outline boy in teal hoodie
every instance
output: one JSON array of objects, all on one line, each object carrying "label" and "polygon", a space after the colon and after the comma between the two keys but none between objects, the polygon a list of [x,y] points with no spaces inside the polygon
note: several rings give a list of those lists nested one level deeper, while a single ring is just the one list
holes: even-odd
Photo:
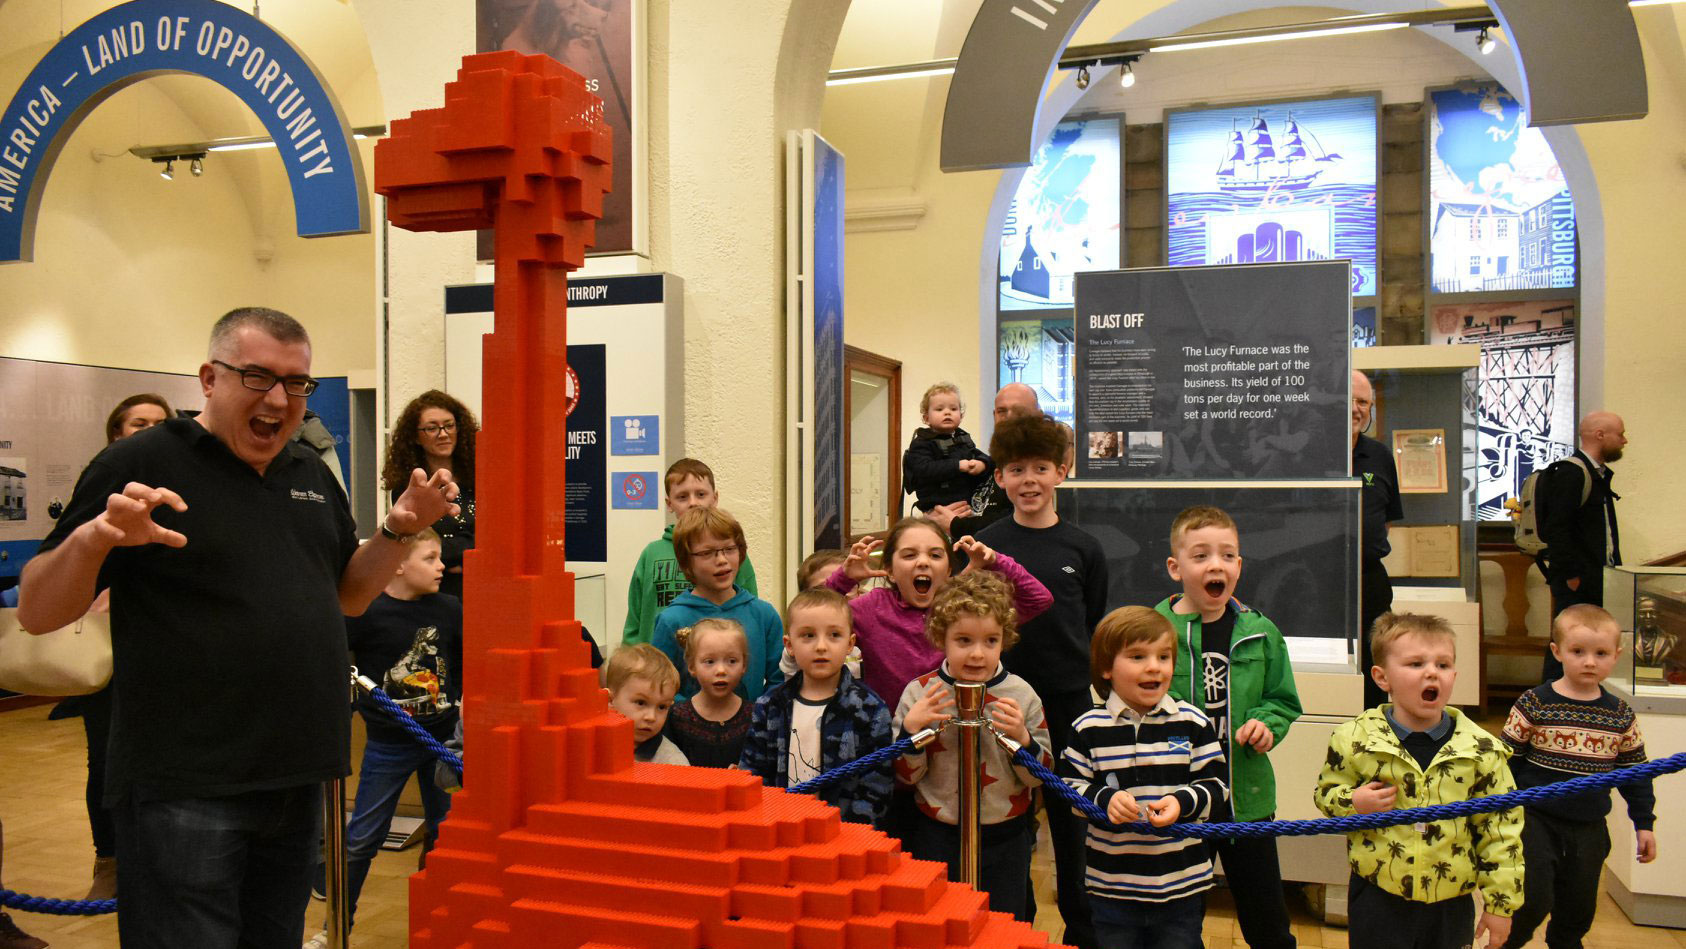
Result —
[{"label": "boy in teal hoodie", "polygon": [[[1302,712],[1283,635],[1268,618],[1233,598],[1241,567],[1238,530],[1231,516],[1216,507],[1200,506],[1184,509],[1172,523],[1167,571],[1184,589],[1156,606],[1157,611],[1170,619],[1177,632],[1177,656],[1169,694],[1202,709],[1217,728],[1228,763],[1231,803],[1236,821],[1269,820],[1275,811],[1275,777],[1266,753],[1280,741]],[[1221,858],[1244,940],[1255,949],[1290,949],[1296,945],[1283,895],[1275,838],[1234,838],[1210,841],[1213,852]]]},{"label": "boy in teal hoodie", "polygon": [[746,702],[754,702],[766,689],[783,681],[780,661],[783,651],[783,626],[778,610],[733,582],[748,551],[741,525],[728,513],[710,506],[693,509],[680,518],[673,531],[673,549],[679,567],[692,585],[691,591],[679,594],[657,618],[651,644],[665,652],[681,671],[680,698],[689,698],[700,688],[684,662],[684,652],[676,632],[710,616],[735,620],[745,631],[748,649],[744,672],[736,691]]},{"label": "boy in teal hoodie", "polygon": [[[650,642],[657,616],[692,585],[678,565],[673,546],[674,525],[669,525],[659,539],[651,541],[641,553],[630,580],[627,611],[622,636],[623,646]],[[713,472],[704,462],[690,458],[682,458],[669,467],[664,478],[665,503],[676,519],[695,508],[718,506],[718,497]],[[754,568],[745,555],[735,578],[735,583],[752,596],[758,595]]]}]

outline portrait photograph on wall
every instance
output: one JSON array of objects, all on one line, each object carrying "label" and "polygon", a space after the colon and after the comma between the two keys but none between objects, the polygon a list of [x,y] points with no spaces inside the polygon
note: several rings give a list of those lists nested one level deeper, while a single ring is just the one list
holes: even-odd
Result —
[{"label": "portrait photograph on wall", "polygon": [[1377,294],[1377,254],[1376,250],[1379,98],[1373,94],[1336,98],[1288,101],[1166,111],[1167,262],[1172,266],[1351,259],[1353,297]]},{"label": "portrait photograph on wall", "polygon": [[1505,501],[1519,497],[1526,476],[1573,452],[1577,414],[1575,401],[1577,304],[1571,299],[1496,303],[1478,302],[1433,306],[1430,313],[1429,342],[1434,345],[1477,343],[1481,346],[1478,389],[1477,498],[1479,520],[1508,520]]},{"label": "portrait photograph on wall", "polygon": [[1429,192],[1427,215],[1433,292],[1458,293],[1563,289],[1578,285],[1574,203],[1561,169],[1541,130],[1529,127],[1521,102],[1496,82],[1469,83],[1428,92],[1426,109]]},{"label": "portrait photograph on wall", "polygon": [[[603,198],[603,216],[596,226],[596,241],[591,254],[638,252],[634,202],[635,162],[634,147],[635,123],[641,115],[634,73],[635,16],[644,0],[477,0],[477,51],[484,52],[507,49],[548,55],[587,79],[587,89],[603,99],[605,119],[612,131],[612,190]],[[482,234],[480,258],[490,259],[489,231]]]},{"label": "portrait photograph on wall", "polygon": [[1072,306],[1074,273],[1081,271],[1109,270],[1121,267],[1122,173],[1122,119],[1116,115],[1063,121],[1057,125],[1020,182],[1004,222],[999,253],[999,304],[1001,311]]}]

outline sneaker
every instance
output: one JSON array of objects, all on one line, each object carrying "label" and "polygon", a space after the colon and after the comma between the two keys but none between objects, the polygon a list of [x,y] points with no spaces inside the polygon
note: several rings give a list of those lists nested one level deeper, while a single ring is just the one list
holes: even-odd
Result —
[{"label": "sneaker", "polygon": [[0,949],[47,949],[48,943],[38,938],[32,936],[20,930],[9,915],[0,911]]},{"label": "sneaker", "polygon": [[114,899],[117,894],[117,861],[115,857],[96,857],[93,869],[93,881],[85,899],[91,901]]},{"label": "sneaker", "polygon": [[326,930],[322,930],[303,943],[302,949],[327,949],[329,942],[329,935]]}]

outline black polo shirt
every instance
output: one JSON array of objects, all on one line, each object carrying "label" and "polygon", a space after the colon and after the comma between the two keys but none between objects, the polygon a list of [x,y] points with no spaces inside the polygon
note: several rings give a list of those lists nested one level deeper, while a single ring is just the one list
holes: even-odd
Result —
[{"label": "black polo shirt", "polygon": [[1362,560],[1379,563],[1392,551],[1387,538],[1386,523],[1404,518],[1396,465],[1391,452],[1378,440],[1360,434],[1353,449],[1353,475],[1364,481],[1361,491],[1362,529]]},{"label": "black polo shirt", "polygon": [[291,441],[261,476],[195,420],[178,418],[109,445],[83,471],[67,508],[40,549],[48,551],[105,509],[107,498],[131,481],[176,491],[189,508],[179,513],[164,505],[154,511],[154,521],[187,537],[182,549],[157,544],[114,549],[104,562],[98,584],[111,589],[114,703],[106,797],[111,805],[132,794],[139,799],[206,797],[313,783],[350,773],[346,630],[337,595],[340,578],[358,544],[347,498],[324,463],[309,449]]}]

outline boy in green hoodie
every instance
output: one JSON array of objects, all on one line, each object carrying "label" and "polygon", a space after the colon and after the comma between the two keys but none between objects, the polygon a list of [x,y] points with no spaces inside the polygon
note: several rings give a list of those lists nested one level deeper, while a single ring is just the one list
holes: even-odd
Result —
[{"label": "boy in green hoodie", "polygon": [[[1200,709],[1213,721],[1225,754],[1234,818],[1239,821],[1268,820],[1275,811],[1275,778],[1267,755],[1302,712],[1283,635],[1268,618],[1233,598],[1241,568],[1237,525],[1225,511],[1209,505],[1182,510],[1172,524],[1167,567],[1170,577],[1184,588],[1155,607],[1177,630],[1177,651],[1169,694]],[[1285,903],[1275,838],[1212,839],[1210,848],[1221,859],[1243,937],[1253,949],[1292,949],[1296,944]]]},{"label": "boy in green hoodie", "polygon": [[[630,580],[627,611],[623,629],[622,645],[632,645],[651,641],[657,617],[679,595],[692,588],[676,560],[673,542],[674,525],[669,525],[659,539],[651,541],[641,553]],[[719,498],[712,470],[702,461],[683,457],[668,468],[664,478],[665,502],[676,520],[692,509],[717,507]],[[754,568],[746,555],[735,578],[736,584],[753,596],[758,595]]]}]

